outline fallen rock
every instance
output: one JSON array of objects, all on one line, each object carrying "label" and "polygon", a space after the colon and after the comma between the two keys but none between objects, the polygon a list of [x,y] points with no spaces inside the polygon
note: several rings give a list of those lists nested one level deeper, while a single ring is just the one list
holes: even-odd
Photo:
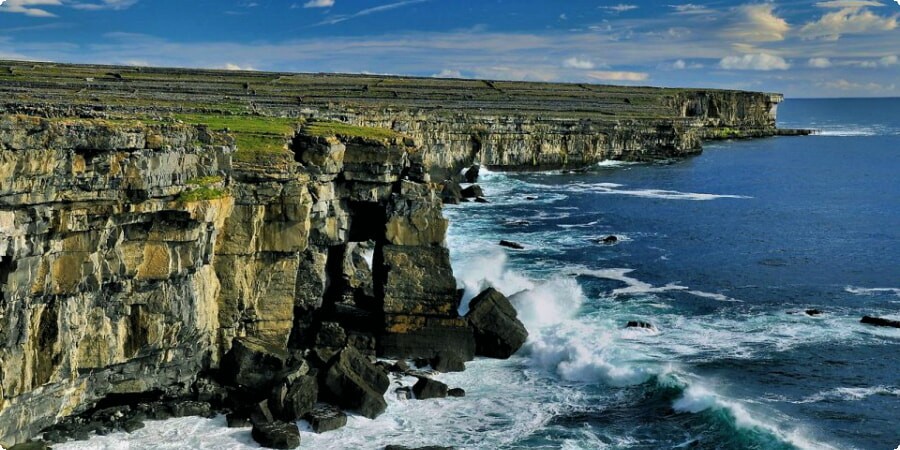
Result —
[{"label": "fallen rock", "polygon": [[121,428],[124,432],[131,433],[140,429],[144,428],[145,426],[144,422],[136,418],[132,418],[122,423]]},{"label": "fallen rock", "polygon": [[445,398],[448,394],[448,386],[442,382],[426,377],[420,377],[413,387],[413,392],[416,398],[416,399],[423,400],[437,398]]},{"label": "fallen rock", "polygon": [[436,357],[431,360],[431,365],[434,370],[445,373],[452,372],[461,372],[465,370],[465,362],[461,356],[458,353],[442,351]]},{"label": "fallen rock", "polygon": [[281,419],[287,421],[296,421],[312,410],[316,402],[318,395],[318,383],[316,377],[305,375],[301,375],[292,380],[286,380],[276,387],[269,398],[269,402],[277,416]]},{"label": "fallen rock", "polygon": [[804,313],[810,316],[817,316],[822,314],[824,313],[820,310],[816,309],[807,309]]},{"label": "fallen rock", "polygon": [[539,199],[537,198],[539,197],[530,195],[525,197],[525,200],[533,201]]},{"label": "fallen rock", "polygon": [[333,406],[325,404],[319,404],[314,407],[306,416],[305,418],[310,424],[314,432],[318,433],[322,433],[335,430],[341,428],[347,424],[347,415],[339,409]]},{"label": "fallen rock", "polygon": [[403,400],[409,400],[413,398],[412,391],[411,387],[406,386],[398,388],[394,391],[398,399]]},{"label": "fallen rock", "polygon": [[517,317],[517,312],[508,299],[500,292],[492,288],[488,288],[473,299],[470,303],[466,317],[474,331],[476,344],[476,354],[494,358],[507,359],[517,351],[526,341],[528,334],[524,325]]},{"label": "fallen rock", "polygon": [[269,423],[273,423],[275,420],[274,416],[269,407],[268,400],[264,400],[251,406],[249,417],[251,422],[254,426]]},{"label": "fallen rock", "polygon": [[474,165],[465,171],[464,176],[465,180],[469,183],[473,183],[477,182],[479,175],[480,169],[480,165]]},{"label": "fallen rock", "polygon": [[499,243],[500,246],[509,248],[514,249],[521,250],[525,248],[524,246],[515,242],[505,240],[501,240]]},{"label": "fallen rock", "polygon": [[888,319],[877,317],[865,316],[861,319],[861,323],[875,326],[886,327],[900,328],[900,321]]},{"label": "fallen rock", "polygon": [[656,327],[652,323],[641,321],[630,321],[626,323],[626,328],[638,328],[645,329],[656,330]]},{"label": "fallen rock", "polygon": [[285,370],[289,356],[285,350],[269,344],[264,341],[249,337],[239,337],[232,340],[232,347],[222,360],[222,373],[227,375],[228,381],[238,386],[242,386],[254,391],[268,389],[279,373]]},{"label": "fallen rock", "polygon": [[452,388],[448,390],[447,395],[450,397],[465,397],[466,393],[464,389],[460,388]]},{"label": "fallen rock", "polygon": [[481,187],[477,184],[473,184],[461,190],[460,194],[462,198],[473,198],[477,199],[477,198],[485,196],[483,191]]},{"label": "fallen rock", "polygon": [[253,439],[263,447],[275,449],[292,449],[300,447],[300,437],[299,430],[296,424],[283,422],[274,422],[254,425],[251,434]]},{"label": "fallen rock", "polygon": [[336,356],[324,375],[321,386],[330,399],[342,408],[353,410],[368,418],[374,418],[383,413],[387,406],[383,396],[390,384],[387,374],[352,347],[346,347]]}]

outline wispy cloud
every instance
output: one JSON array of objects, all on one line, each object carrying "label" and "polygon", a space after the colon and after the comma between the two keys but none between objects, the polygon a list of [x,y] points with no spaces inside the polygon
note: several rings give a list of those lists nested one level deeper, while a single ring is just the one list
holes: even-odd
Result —
[{"label": "wispy cloud", "polygon": [[820,69],[828,68],[832,66],[832,63],[829,58],[818,57],[809,59],[807,65],[810,67]]},{"label": "wispy cloud", "polygon": [[619,71],[592,71],[587,73],[588,77],[595,80],[606,81],[646,81],[649,77],[649,73],[643,72]]},{"label": "wispy cloud", "polygon": [[720,60],[719,67],[723,69],[734,70],[752,70],[759,71],[786,70],[790,68],[790,64],[782,57],[765,53],[758,53],[756,54],[748,54],[740,56],[729,56]]},{"label": "wispy cloud", "polygon": [[597,9],[602,9],[617,13],[624,12],[640,8],[636,5],[630,4],[623,4],[621,3],[616,5],[610,6],[601,6]]},{"label": "wispy cloud", "polygon": [[310,0],[303,5],[304,8],[325,8],[334,6],[336,0]]},{"label": "wispy cloud", "polygon": [[45,6],[61,6],[62,2],[59,0],[7,0],[6,4],[0,7],[0,12],[19,13],[34,17],[56,17],[56,15],[46,10]]},{"label": "wispy cloud", "polygon": [[335,16],[318,23],[317,25],[331,25],[364,16],[391,10],[410,5],[423,3],[430,0],[405,0],[399,2],[391,3],[365,9],[364,9],[352,14]]},{"label": "wispy cloud", "polygon": [[89,10],[120,10],[129,8],[138,2],[138,0],[103,0],[98,3],[76,2],[72,3],[71,7],[78,9]]}]

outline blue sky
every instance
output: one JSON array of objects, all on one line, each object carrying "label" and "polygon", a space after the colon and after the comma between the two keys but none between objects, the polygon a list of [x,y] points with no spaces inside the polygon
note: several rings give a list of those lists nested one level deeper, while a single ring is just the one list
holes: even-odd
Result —
[{"label": "blue sky", "polygon": [[900,0],[842,0],[755,2],[733,1],[684,1],[484,0],[4,0],[0,6],[0,58],[120,64],[314,72],[349,72],[500,79],[729,88],[776,91],[799,97],[900,96]]}]

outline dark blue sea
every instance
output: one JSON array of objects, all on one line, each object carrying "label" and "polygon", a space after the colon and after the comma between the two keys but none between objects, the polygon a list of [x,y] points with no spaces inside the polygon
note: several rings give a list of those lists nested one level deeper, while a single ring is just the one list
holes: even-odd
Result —
[{"label": "dark blue sea", "polygon": [[[469,299],[490,284],[511,297],[531,335],[526,346],[509,361],[479,360],[469,364],[466,372],[439,377],[452,386],[466,388],[467,398],[418,402],[389,397],[388,413],[374,421],[353,416],[345,429],[324,435],[303,433],[306,448],[383,448],[385,444],[440,445],[485,449],[894,449],[900,446],[900,330],[859,324],[864,314],[900,319],[900,99],[854,100],[788,100],[779,109],[780,126],[818,129],[819,135],[708,143],[700,156],[652,164],[602,163],[587,173],[485,174],[481,182],[492,202],[448,207],[446,213],[452,221],[449,241],[455,272]],[[161,427],[152,424],[129,438],[103,437],[66,448],[117,448],[167,440],[209,448],[252,448],[247,431],[225,431],[220,420],[187,419]],[[525,250],[508,250],[496,245],[500,239],[520,242]],[[647,321],[653,328],[625,328],[628,321]],[[597,243],[606,236],[617,236],[615,245]]]}]

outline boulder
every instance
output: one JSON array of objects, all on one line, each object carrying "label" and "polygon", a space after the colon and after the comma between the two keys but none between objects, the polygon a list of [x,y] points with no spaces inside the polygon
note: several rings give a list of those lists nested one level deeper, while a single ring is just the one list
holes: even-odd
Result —
[{"label": "boulder", "polygon": [[617,243],[618,243],[619,240],[617,236],[614,235],[610,235],[605,237],[598,240],[598,244],[599,243],[607,245],[611,245]]},{"label": "boulder", "polygon": [[177,401],[170,404],[170,409],[174,417],[186,417],[190,416],[209,417],[213,415],[212,408],[209,403],[196,401]]},{"label": "boulder", "polygon": [[440,351],[436,357],[431,359],[430,363],[433,369],[437,371],[446,373],[449,372],[461,372],[465,370],[465,361],[458,352]]},{"label": "boulder", "polygon": [[121,429],[127,433],[131,433],[140,429],[144,428],[145,426],[144,422],[136,418],[131,418],[133,419],[129,419],[122,423]]},{"label": "boulder", "polygon": [[232,342],[232,347],[225,355],[222,362],[222,372],[225,376],[227,381],[239,386],[247,388],[254,391],[268,388],[276,378],[278,374],[285,370],[290,356],[286,350],[270,344],[262,340],[250,337],[237,337]]},{"label": "boulder", "polygon": [[255,425],[254,424],[251,434],[254,440],[263,447],[275,449],[292,449],[300,447],[300,437],[299,430],[296,424],[284,422],[273,422]]},{"label": "boulder", "polygon": [[278,385],[272,392],[269,401],[276,415],[281,419],[287,421],[296,421],[312,410],[316,402],[318,395],[318,383],[316,377],[305,375],[301,375],[292,380],[286,380]]},{"label": "boulder", "polygon": [[352,347],[346,347],[337,354],[324,374],[321,382],[324,393],[340,407],[356,411],[365,417],[374,418],[383,413],[387,406],[383,396],[391,384],[385,372],[362,355]]},{"label": "boulder", "polygon": [[479,175],[480,169],[480,165],[473,165],[464,172],[464,179],[469,183],[473,183],[477,182]]},{"label": "boulder", "polygon": [[339,409],[333,406],[325,404],[318,404],[304,417],[310,424],[314,432],[318,433],[322,433],[335,430],[341,428],[347,424],[347,415]]},{"label": "boulder", "polygon": [[515,353],[526,341],[528,334],[524,324],[518,319],[516,310],[503,294],[492,288],[488,288],[473,299],[470,304],[466,317],[474,331],[476,346],[476,354],[483,356],[506,359]]},{"label": "boulder", "polygon": [[900,321],[888,319],[877,317],[865,316],[861,319],[861,323],[875,326],[886,327],[900,328]]},{"label": "boulder", "polygon": [[450,397],[465,397],[466,393],[465,389],[459,388],[451,388],[453,389],[449,389],[447,395]]},{"label": "boulder", "polygon": [[471,199],[475,198],[484,197],[485,196],[482,188],[478,184],[474,184],[464,188],[460,192],[462,198],[467,198]]},{"label": "boulder", "polygon": [[462,190],[459,184],[453,181],[448,180],[444,184],[441,193],[441,197],[444,204],[459,204],[462,198]]},{"label": "boulder", "polygon": [[518,243],[506,240],[501,240],[499,243],[500,246],[518,250],[521,250],[525,248],[524,246]]},{"label": "boulder", "polygon": [[817,309],[807,309],[804,313],[810,316],[818,316],[824,313],[821,310]]},{"label": "boulder", "polygon": [[415,395],[416,399],[423,400],[437,398],[445,398],[448,394],[448,386],[442,382],[426,377],[419,377],[418,380],[413,387],[413,392]]},{"label": "boulder", "polygon": [[643,321],[630,321],[626,323],[626,328],[638,328],[645,329],[656,330],[656,327],[651,323]]}]

